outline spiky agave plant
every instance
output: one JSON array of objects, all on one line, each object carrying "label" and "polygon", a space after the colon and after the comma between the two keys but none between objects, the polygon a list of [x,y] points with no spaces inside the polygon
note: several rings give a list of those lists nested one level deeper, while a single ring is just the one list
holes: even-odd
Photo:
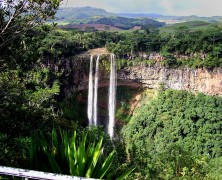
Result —
[{"label": "spiky agave plant", "polygon": [[103,177],[111,165],[114,154],[114,151],[111,152],[102,164],[99,164],[99,159],[102,154],[102,150],[103,136],[101,136],[99,141],[96,143],[94,142],[87,145],[87,133],[83,133],[82,138],[79,144],[77,144],[76,132],[74,132],[71,142],[70,142],[67,151],[68,149],[67,155],[68,153],[69,162],[70,174],[73,175],[88,177],[99,178],[99,179],[103,178]]},{"label": "spiky agave plant", "polygon": [[67,132],[60,132],[60,137],[58,137],[58,134],[53,128],[51,138],[52,136],[50,144],[43,135],[40,131],[37,136],[32,140],[32,144],[30,148],[30,156],[32,167],[38,170],[44,170],[38,168],[43,167],[45,168],[43,169],[50,172],[68,174],[75,176],[88,177],[96,178],[100,179],[104,177],[110,166],[112,162],[114,155],[114,150],[110,153],[103,163],[100,163],[99,159],[103,155],[102,148],[103,140],[103,136],[101,136],[98,142],[87,142],[87,133],[83,132],[79,140],[75,131],[70,139]]}]

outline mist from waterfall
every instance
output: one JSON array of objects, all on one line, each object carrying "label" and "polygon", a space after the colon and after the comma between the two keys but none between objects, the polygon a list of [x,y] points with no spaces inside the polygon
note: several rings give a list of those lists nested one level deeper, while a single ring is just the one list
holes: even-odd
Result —
[{"label": "mist from waterfall", "polygon": [[116,66],[115,55],[113,54],[111,54],[110,71],[110,76],[109,93],[109,105],[108,103],[109,116],[108,133],[109,134],[112,139],[114,135],[115,116],[115,112],[116,100]]},{"label": "mist from waterfall", "polygon": [[94,87],[94,98],[93,113],[93,117],[94,125],[97,126],[97,115],[98,111],[97,113],[98,106],[97,101],[98,103],[98,80],[99,76],[98,78],[99,72],[99,63],[100,55],[97,56],[96,65],[95,72]]},{"label": "mist from waterfall", "polygon": [[89,122],[89,126],[93,124],[93,55],[91,55],[90,60],[90,65],[89,76],[88,91],[88,101],[87,114]]}]

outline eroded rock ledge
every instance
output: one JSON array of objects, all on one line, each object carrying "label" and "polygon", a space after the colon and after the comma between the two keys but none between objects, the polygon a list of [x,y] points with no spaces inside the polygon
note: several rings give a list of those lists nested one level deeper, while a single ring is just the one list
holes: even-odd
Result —
[{"label": "eroded rock ledge", "polygon": [[[135,88],[140,88],[140,87],[152,89],[158,89],[163,86],[165,89],[170,88],[177,90],[186,90],[194,92],[201,92],[205,94],[212,95],[217,95],[222,96],[222,68],[217,68],[213,70],[209,70],[204,68],[197,69],[183,68],[173,69],[164,67],[158,62],[150,66],[142,62],[132,66],[123,68],[117,71],[118,85],[131,86]],[[91,52],[81,56],[77,56],[70,59],[65,60],[65,76],[67,83],[64,88],[65,88],[65,94],[69,93],[73,91],[83,90],[88,88],[88,79],[90,54],[95,54]],[[109,73],[106,66],[101,65],[99,77],[100,76],[99,87],[109,86]],[[109,53],[101,51],[107,56]],[[108,61],[108,57],[104,57],[105,61]],[[101,53],[96,52],[95,55]]]},{"label": "eroded rock ledge", "polygon": [[167,88],[171,88],[177,90],[186,90],[194,92],[201,92],[205,94],[214,95],[222,95],[222,69],[218,68],[213,70],[208,70],[204,68],[202,69],[191,69],[187,68],[179,69],[169,69],[157,64],[151,67],[147,67],[142,65],[139,66],[129,67],[122,69],[118,72],[118,78],[122,80],[135,80],[141,83],[143,87],[153,89],[157,89],[161,87]]}]

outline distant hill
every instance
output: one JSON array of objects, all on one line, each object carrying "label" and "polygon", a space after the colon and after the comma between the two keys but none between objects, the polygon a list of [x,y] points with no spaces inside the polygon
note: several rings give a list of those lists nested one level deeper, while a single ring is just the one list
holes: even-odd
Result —
[{"label": "distant hill", "polygon": [[85,19],[90,18],[96,16],[108,17],[113,16],[117,16],[116,14],[107,12],[106,10],[98,8],[90,7],[91,6],[87,6],[85,7],[76,7],[60,8],[57,12],[55,16],[56,18],[56,20],[62,20],[71,21],[76,18],[81,19]]},{"label": "distant hill", "polygon": [[137,18],[139,19],[133,18],[119,17],[115,17],[105,18],[106,17],[102,18],[92,21],[91,22],[98,24],[104,24],[109,25],[123,29],[131,29],[135,26],[142,26],[149,25],[157,28],[165,25],[165,23],[162,23],[154,20],[150,18]]},{"label": "distant hill", "polygon": [[214,22],[222,22],[222,16],[204,17],[200,17],[195,15],[187,16],[169,16],[158,14],[148,14],[130,13],[121,13],[117,15],[119,16],[131,18],[146,17],[151,18],[155,20],[159,20],[160,21],[168,23],[166,24],[171,24],[175,23],[191,21],[197,21]]},{"label": "distant hill", "polygon": [[103,9],[95,8],[87,6],[88,7],[68,8],[60,8],[55,16],[56,17],[54,21],[64,28],[73,29],[73,28],[77,29],[86,30],[84,29],[91,30],[123,30],[136,29],[140,29],[144,26],[157,27],[155,28],[161,27],[165,25],[165,23],[157,21],[147,17],[140,18],[136,18],[120,17],[116,14],[107,12]]},{"label": "distant hill", "polygon": [[184,22],[171,25],[159,28],[160,30],[160,32],[164,32],[171,33],[177,31],[178,31],[179,28],[185,28],[190,31],[196,31],[201,30],[208,29],[214,26],[215,24],[216,23],[212,23],[201,21],[187,21],[189,22]]},{"label": "distant hill", "polygon": [[151,18],[155,18],[156,19],[162,17],[166,17],[164,15],[156,14],[151,14],[137,13],[118,13],[118,16],[122,17],[135,18],[147,17]]},{"label": "distant hill", "polygon": [[139,30],[144,28],[145,27],[153,27],[158,28],[166,25],[164,24],[166,23],[156,21],[152,19],[148,18],[138,19],[134,18],[116,17],[103,17],[99,18],[90,18],[84,21],[84,24],[83,22],[79,23],[75,22],[76,23],[72,23],[60,25],[60,27],[61,27],[65,29],[77,29],[94,31],[95,30]]},{"label": "distant hill", "polygon": [[218,16],[206,17],[201,17],[194,15],[190,16],[182,16],[177,18],[180,19],[184,21],[198,21],[213,22],[221,22],[222,20],[222,16]]},{"label": "distant hill", "polygon": [[85,7],[75,7],[61,8],[57,11],[56,16],[56,20],[72,21],[74,19],[84,19],[100,17],[117,17],[136,18],[151,18],[155,20],[160,20],[164,21],[164,20],[168,21],[172,20],[173,21],[179,21],[183,22],[188,21],[196,21],[215,22],[222,22],[222,16],[204,17],[200,17],[195,15],[187,16],[169,16],[158,14],[154,14],[134,13],[112,13],[100,8],[90,7],[91,6],[87,6]]},{"label": "distant hill", "polygon": [[[107,30],[111,29],[112,30],[116,29],[123,30],[135,29],[139,29],[145,26],[159,27],[163,27],[167,24],[172,24],[184,22],[190,22],[190,21],[194,22],[192,27],[192,23],[188,24],[189,28],[195,29],[209,27],[208,23],[222,22],[222,16],[205,17],[201,17],[193,15],[194,16],[167,16],[159,14],[127,13],[122,13],[118,14],[109,12],[103,9],[86,6],[87,7],[77,7],[61,8],[57,11],[56,15],[56,19],[54,21],[64,28],[75,28],[84,30],[84,28],[98,30]],[[170,31],[176,28],[174,27],[167,27],[161,29],[165,31]],[[86,25],[80,25],[82,24],[88,24]],[[183,25],[186,26],[187,24]]]}]

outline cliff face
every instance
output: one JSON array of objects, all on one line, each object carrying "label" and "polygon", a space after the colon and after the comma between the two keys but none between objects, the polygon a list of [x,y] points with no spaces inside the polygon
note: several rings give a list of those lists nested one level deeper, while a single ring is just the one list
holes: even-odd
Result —
[{"label": "cliff face", "polygon": [[[140,87],[152,89],[166,88],[171,88],[177,90],[186,90],[194,92],[201,92],[205,94],[214,95],[218,95],[222,96],[222,68],[218,68],[213,70],[204,69],[188,69],[190,68],[174,69],[166,68],[162,66],[158,62],[151,66],[146,65],[142,64],[138,65],[134,65],[130,67],[126,67],[117,71],[118,85],[129,86],[136,88],[140,88]],[[66,95],[73,91],[88,89],[88,83],[89,67],[90,55],[85,55],[80,57],[78,56],[71,59],[67,59],[63,66],[64,70],[64,75],[61,79],[66,82],[62,84]],[[109,56],[101,58],[100,64],[99,83],[99,87],[109,86],[109,69],[107,69],[109,62]]]},{"label": "cliff face", "polygon": [[137,66],[125,68],[119,71],[118,78],[122,80],[133,80],[142,83],[142,87],[153,89],[157,89],[161,87],[167,88],[171,88],[177,90],[186,90],[194,92],[201,92],[205,94],[214,95],[222,95],[222,69],[206,70],[208,69],[191,69],[187,68],[179,69],[168,69],[156,64],[152,67],[141,66]]}]

